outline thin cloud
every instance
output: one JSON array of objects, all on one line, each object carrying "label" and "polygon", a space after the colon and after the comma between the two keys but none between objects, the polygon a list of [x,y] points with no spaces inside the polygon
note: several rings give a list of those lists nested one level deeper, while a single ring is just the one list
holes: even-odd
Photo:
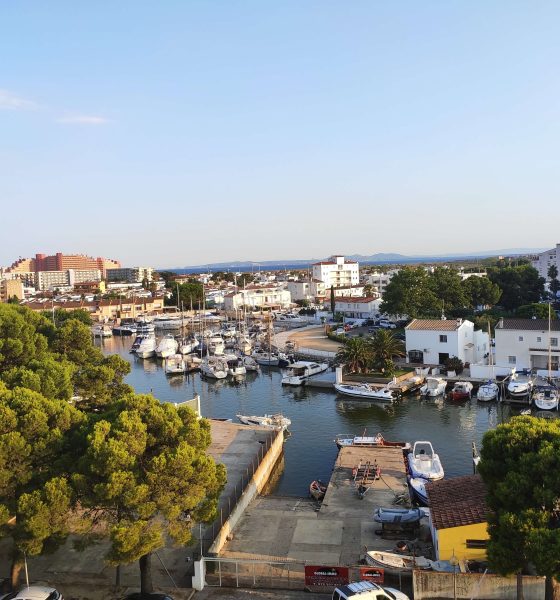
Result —
[{"label": "thin cloud", "polygon": [[98,125],[102,125],[106,124],[110,122],[110,120],[106,118],[101,116],[91,115],[69,115],[55,119],[59,123],[67,124]]},{"label": "thin cloud", "polygon": [[0,89],[0,110],[32,110],[37,108],[38,106],[36,103],[29,100],[21,97],[7,90]]}]

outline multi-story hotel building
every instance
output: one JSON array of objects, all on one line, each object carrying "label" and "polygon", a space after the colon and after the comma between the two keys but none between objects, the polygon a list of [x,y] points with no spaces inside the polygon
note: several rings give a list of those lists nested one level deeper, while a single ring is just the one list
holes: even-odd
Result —
[{"label": "multi-story hotel building", "polygon": [[317,279],[325,283],[326,288],[335,287],[344,287],[358,285],[359,281],[359,265],[356,261],[346,260],[344,256],[334,255],[327,261],[321,261],[312,265],[313,271],[313,279]]},{"label": "multi-story hotel building", "polygon": [[153,268],[149,267],[133,267],[131,268],[108,268],[106,272],[106,277],[108,282],[142,283],[145,280],[152,281],[153,277]]},{"label": "multi-story hotel building", "polygon": [[101,271],[97,269],[84,269],[80,270],[69,269],[60,271],[40,271],[35,273],[35,288],[42,291],[47,290],[52,290],[63,287],[72,287],[76,284],[87,282],[97,282],[101,281],[102,277]]},{"label": "multi-story hotel building", "polygon": [[0,279],[0,302],[6,302],[10,299],[15,297],[19,300],[24,299],[24,295],[23,282],[18,279]]},{"label": "multi-story hotel building", "polygon": [[556,266],[560,274],[560,244],[557,244],[555,248],[544,252],[537,255],[532,258],[532,266],[538,271],[540,276],[548,280],[548,269],[552,266]]},{"label": "multi-story hotel building", "polygon": [[70,269],[77,270],[99,270],[104,278],[107,269],[120,268],[120,262],[115,260],[101,257],[95,258],[80,254],[72,255],[60,253],[54,255],[36,254],[34,258],[21,258],[14,262],[11,266],[6,269],[6,273],[35,273],[43,271],[65,271]]}]

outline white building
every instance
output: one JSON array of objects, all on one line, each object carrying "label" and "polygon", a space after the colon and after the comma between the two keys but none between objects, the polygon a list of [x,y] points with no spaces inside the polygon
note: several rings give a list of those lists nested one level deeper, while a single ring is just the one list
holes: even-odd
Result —
[{"label": "white building", "polygon": [[324,282],[314,279],[309,280],[286,281],[285,287],[290,293],[293,301],[300,300],[306,300],[314,303],[317,298],[325,298],[326,288]]},{"label": "white building", "polygon": [[106,272],[107,281],[112,282],[141,283],[146,279],[149,283],[153,278],[153,267],[130,267],[128,268],[121,268],[107,269]]},{"label": "white building", "polygon": [[377,293],[381,296],[383,295],[387,286],[390,282],[392,277],[400,271],[397,269],[392,269],[386,273],[376,272],[370,273],[366,280],[367,284],[374,286]]},{"label": "white building", "polygon": [[557,244],[555,248],[536,255],[532,260],[532,266],[538,271],[540,276],[548,280],[548,270],[550,266],[556,266],[560,274],[560,244]]},{"label": "white building", "polygon": [[[333,288],[335,298],[344,297],[364,297],[364,285],[359,284],[359,285],[348,286]],[[378,297],[378,294],[372,294],[372,296]],[[330,295],[327,293],[327,297]]]},{"label": "white building", "polygon": [[312,271],[313,278],[324,282],[327,288],[334,287],[339,287],[355,285],[359,284],[359,265],[356,261],[346,260],[344,256],[334,255],[328,260],[312,264],[313,273]]},{"label": "white building", "polygon": [[341,313],[345,319],[350,318],[350,319],[355,318],[364,319],[376,317],[379,313],[379,307],[381,300],[374,297],[358,297],[354,298],[350,297],[335,298],[335,313]]},{"label": "white building", "polygon": [[68,287],[72,288],[75,284],[89,282],[98,282],[102,280],[102,274],[101,270],[91,269],[79,270],[69,269],[60,271],[40,271],[35,273],[35,288],[42,291]]},{"label": "white building", "polygon": [[224,296],[224,309],[227,311],[234,311],[245,306],[249,309],[268,309],[289,308],[292,304],[292,299],[289,291],[278,286],[249,286],[246,288],[229,293]]},{"label": "white building", "polygon": [[559,344],[560,334],[560,320],[551,320],[551,331],[549,340],[548,319],[500,319],[495,329],[495,347],[496,365],[518,370],[529,369],[535,369],[544,371],[548,370],[549,341],[550,345],[551,365],[553,371],[559,371],[560,348]]},{"label": "white building", "polygon": [[444,365],[448,358],[457,357],[464,363],[480,362],[489,351],[489,339],[487,333],[480,331],[474,331],[474,324],[467,320],[458,319],[442,320],[432,320],[414,319],[405,329],[407,362],[419,364]]}]

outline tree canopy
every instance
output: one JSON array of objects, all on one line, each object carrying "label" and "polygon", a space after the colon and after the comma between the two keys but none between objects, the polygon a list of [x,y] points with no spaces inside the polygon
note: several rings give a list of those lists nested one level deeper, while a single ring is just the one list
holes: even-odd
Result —
[{"label": "tree canopy", "polygon": [[488,556],[491,567],[501,574],[512,574],[526,567],[530,561],[541,575],[560,577],[560,522],[559,518],[560,494],[560,421],[527,416],[513,417],[509,422],[484,434],[479,471],[488,489],[487,502],[490,510]]},{"label": "tree canopy", "polygon": [[190,308],[191,304],[196,309],[202,308],[204,299],[203,286],[201,283],[193,282],[195,283],[183,283],[172,286],[172,295],[168,305],[181,307],[182,305],[186,309]]},{"label": "tree canopy", "polygon": [[507,310],[512,311],[523,305],[537,303],[543,298],[545,280],[539,276],[538,271],[530,265],[525,264],[520,266],[497,267],[488,269],[488,276],[489,280],[498,286],[502,292],[498,303]]},{"label": "tree canopy", "polygon": [[112,544],[107,558],[113,565],[140,560],[143,593],[150,589],[149,555],[169,538],[180,544],[190,543],[192,524],[213,518],[218,497],[225,482],[225,469],[205,453],[210,441],[210,425],[189,409],[161,403],[152,396],[136,395],[123,379],[130,369],[129,363],[117,355],[105,356],[93,343],[90,329],[79,319],[70,318],[56,322],[23,306],[0,304],[0,535],[13,540],[12,584],[16,587],[23,554],[36,555],[57,548],[77,524],[88,525],[77,514],[75,507],[86,508],[105,519],[99,530],[105,530]]}]

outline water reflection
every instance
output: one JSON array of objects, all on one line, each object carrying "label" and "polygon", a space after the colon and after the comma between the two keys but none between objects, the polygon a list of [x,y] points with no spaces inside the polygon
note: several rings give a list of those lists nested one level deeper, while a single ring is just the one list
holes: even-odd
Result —
[{"label": "water reflection", "polygon": [[126,381],[140,393],[151,392],[162,401],[179,402],[200,394],[203,415],[211,417],[236,419],[236,414],[260,414],[281,412],[292,420],[291,437],[285,442],[285,470],[278,481],[277,494],[306,495],[310,480],[329,478],[337,453],[334,439],[338,433],[373,434],[381,432],[386,439],[402,441],[430,440],[441,457],[447,477],[472,473],[471,442],[475,441],[479,447],[484,432],[509,419],[512,414],[519,414],[520,409],[494,403],[481,403],[473,400],[458,404],[448,402],[443,398],[404,397],[392,405],[347,400],[328,390],[281,386],[281,370],[263,367],[262,373],[248,373],[244,379],[203,380],[198,373],[175,377],[166,376],[161,362],[155,359],[139,360],[129,353],[132,338],[114,338],[98,341],[104,351],[116,353],[131,362],[131,372]]}]

